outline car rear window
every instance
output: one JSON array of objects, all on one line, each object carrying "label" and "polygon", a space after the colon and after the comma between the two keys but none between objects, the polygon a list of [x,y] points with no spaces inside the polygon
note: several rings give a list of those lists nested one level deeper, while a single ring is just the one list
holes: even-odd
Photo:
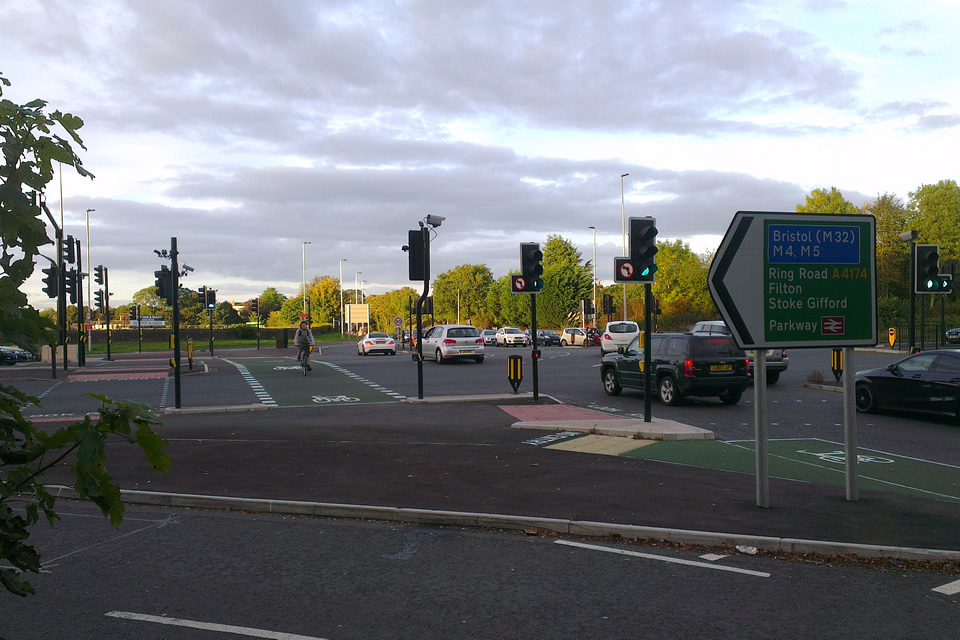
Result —
[{"label": "car rear window", "polygon": [[710,335],[712,336],[695,337],[690,344],[692,357],[713,357],[717,356],[732,357],[746,356],[731,338],[720,335]]},{"label": "car rear window", "polygon": [[634,333],[639,331],[638,325],[636,323],[628,322],[623,322],[619,323],[612,323],[607,325],[607,331],[611,333]]},{"label": "car rear window", "polygon": [[480,335],[478,329],[471,327],[467,327],[463,328],[450,328],[447,333],[448,337],[455,338],[476,337]]}]

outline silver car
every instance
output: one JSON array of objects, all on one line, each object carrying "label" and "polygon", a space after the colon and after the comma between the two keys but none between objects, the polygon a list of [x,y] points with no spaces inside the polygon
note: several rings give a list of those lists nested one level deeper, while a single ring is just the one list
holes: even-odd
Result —
[{"label": "silver car", "polygon": [[478,363],[482,363],[485,355],[484,346],[484,340],[478,329],[472,326],[454,324],[452,325],[436,325],[430,328],[424,333],[422,351],[424,359],[434,358],[439,364],[459,359],[471,359]]}]

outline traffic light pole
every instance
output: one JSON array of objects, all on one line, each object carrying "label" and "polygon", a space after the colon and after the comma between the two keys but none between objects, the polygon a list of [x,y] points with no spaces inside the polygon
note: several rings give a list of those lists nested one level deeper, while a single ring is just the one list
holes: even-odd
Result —
[{"label": "traffic light pole", "polygon": [[430,244],[429,231],[425,226],[420,229],[422,236],[423,262],[423,292],[416,302],[416,339],[417,349],[416,353],[417,365],[418,395],[418,399],[423,399],[424,395],[423,370],[422,319],[423,306],[429,292],[429,286]]},{"label": "traffic light pole", "polygon": [[531,305],[531,329],[532,349],[531,358],[532,362],[533,390],[533,400],[539,400],[538,370],[538,362],[540,354],[538,349],[537,338],[536,293],[529,294]]},{"label": "traffic light pole", "polygon": [[78,321],[78,366],[85,367],[85,345],[86,341],[85,320],[85,312],[83,294],[83,275],[81,269],[82,262],[81,255],[81,244],[79,239],[76,240],[76,261],[77,265],[76,274],[77,301]]},{"label": "traffic light pole", "polygon": [[110,313],[109,295],[110,295],[108,279],[108,269],[104,266],[103,271],[104,286],[103,293],[104,309],[106,325],[106,360],[111,361],[111,352],[112,334],[110,326],[110,322],[111,318]]},{"label": "traffic light pole", "polygon": [[171,292],[173,304],[174,354],[175,392],[175,408],[181,409],[181,378],[180,367],[181,363],[180,338],[179,280],[179,272],[177,242],[177,238],[172,236],[170,253],[171,261]]},{"label": "traffic light pole", "polygon": [[653,380],[652,371],[652,357],[650,348],[652,333],[652,306],[653,308],[652,284],[646,283],[644,286],[644,422],[651,423],[652,401],[652,396],[653,392],[652,385]]}]

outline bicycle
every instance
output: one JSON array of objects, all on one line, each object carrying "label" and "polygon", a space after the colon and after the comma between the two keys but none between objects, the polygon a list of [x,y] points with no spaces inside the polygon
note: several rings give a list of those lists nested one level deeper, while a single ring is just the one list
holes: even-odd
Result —
[{"label": "bicycle", "polygon": [[308,357],[303,357],[313,351],[313,345],[308,345],[306,346],[302,346],[298,348],[298,353],[297,360],[301,367],[304,376],[306,376],[308,372],[311,368],[308,361]]}]

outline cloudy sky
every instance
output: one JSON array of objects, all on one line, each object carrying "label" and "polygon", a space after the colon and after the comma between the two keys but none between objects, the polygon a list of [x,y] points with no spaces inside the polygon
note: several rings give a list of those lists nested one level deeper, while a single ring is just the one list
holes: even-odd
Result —
[{"label": "cloudy sky", "polygon": [[[291,296],[298,291],[304,254],[307,278],[343,273],[345,287],[364,280],[366,293],[381,293],[407,284],[406,233],[428,214],[446,216],[433,244],[433,275],[465,263],[484,263],[498,277],[519,266],[519,244],[561,234],[592,259],[594,225],[599,279],[609,282],[621,245],[621,173],[627,216],[657,216],[661,237],[684,239],[698,252],[713,251],[737,210],[792,211],[812,189],[836,187],[857,206],[883,192],[903,197],[921,185],[955,178],[960,137],[960,3],[956,0],[787,1],[423,0],[316,1],[304,0],[5,0],[0,21],[0,71],[12,84],[4,96],[21,104],[38,97],[83,119],[84,165],[97,176],[92,182],[65,171],[62,196],[66,232],[85,239],[88,207],[93,263],[108,267],[115,306],[152,282],[161,260],[153,253],[177,237],[182,260],[195,268],[183,284],[218,288],[220,300],[249,299],[270,285]],[[27,291],[37,306],[48,304],[36,276]],[[61,194],[56,180],[46,197],[52,211],[60,212]]]}]

